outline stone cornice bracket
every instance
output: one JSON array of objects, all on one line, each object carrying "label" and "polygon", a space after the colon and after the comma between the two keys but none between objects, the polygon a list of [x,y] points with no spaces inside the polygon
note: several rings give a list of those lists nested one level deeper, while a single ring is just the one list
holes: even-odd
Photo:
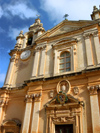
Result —
[{"label": "stone cornice bracket", "polygon": [[88,86],[87,88],[91,96],[92,95],[96,95],[97,94],[97,90],[100,89],[100,85],[97,85],[93,86]]}]

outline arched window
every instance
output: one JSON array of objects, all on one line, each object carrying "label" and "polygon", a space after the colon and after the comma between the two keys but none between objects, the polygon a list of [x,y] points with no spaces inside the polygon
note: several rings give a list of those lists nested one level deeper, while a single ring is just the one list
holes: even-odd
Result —
[{"label": "arched window", "polygon": [[60,56],[60,60],[59,69],[60,73],[70,71],[71,70],[71,66],[70,63],[71,65],[70,60],[70,53],[68,52],[63,52]]},{"label": "arched window", "polygon": [[30,34],[28,37],[27,46],[32,44],[33,36],[33,34]]}]

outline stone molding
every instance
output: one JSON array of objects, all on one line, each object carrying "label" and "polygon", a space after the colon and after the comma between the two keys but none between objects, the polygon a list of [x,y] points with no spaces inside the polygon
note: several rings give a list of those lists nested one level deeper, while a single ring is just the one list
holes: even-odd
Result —
[{"label": "stone molding", "polygon": [[33,102],[33,101],[37,102],[41,100],[40,99],[42,95],[41,93],[35,93],[37,94],[26,95],[25,97],[25,101],[29,103],[29,102]]},{"label": "stone molding", "polygon": [[92,95],[97,95],[97,90],[100,89],[100,85],[96,85],[94,86],[88,86],[87,88],[91,96]]}]

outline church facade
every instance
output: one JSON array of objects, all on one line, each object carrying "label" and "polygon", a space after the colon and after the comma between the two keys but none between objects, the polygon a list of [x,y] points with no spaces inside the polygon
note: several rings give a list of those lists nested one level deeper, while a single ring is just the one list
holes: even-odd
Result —
[{"label": "church facade", "polygon": [[100,133],[100,9],[97,9],[94,5],[93,11],[91,15],[92,20],[85,20],[73,21],[65,20],[60,23],[51,29],[47,31],[43,28],[43,24],[41,23],[39,18],[34,21],[36,22],[29,27],[29,31],[24,34],[22,30],[17,38],[16,37],[17,42],[14,49],[9,52],[11,57],[8,70],[5,81],[4,86],[0,90],[0,133]]}]

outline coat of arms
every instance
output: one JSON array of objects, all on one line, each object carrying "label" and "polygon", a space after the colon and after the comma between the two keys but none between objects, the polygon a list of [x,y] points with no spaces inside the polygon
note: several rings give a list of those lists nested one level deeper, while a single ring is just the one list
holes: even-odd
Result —
[{"label": "coat of arms", "polygon": [[67,95],[61,91],[57,94],[57,102],[61,104],[63,104],[68,101]]}]

